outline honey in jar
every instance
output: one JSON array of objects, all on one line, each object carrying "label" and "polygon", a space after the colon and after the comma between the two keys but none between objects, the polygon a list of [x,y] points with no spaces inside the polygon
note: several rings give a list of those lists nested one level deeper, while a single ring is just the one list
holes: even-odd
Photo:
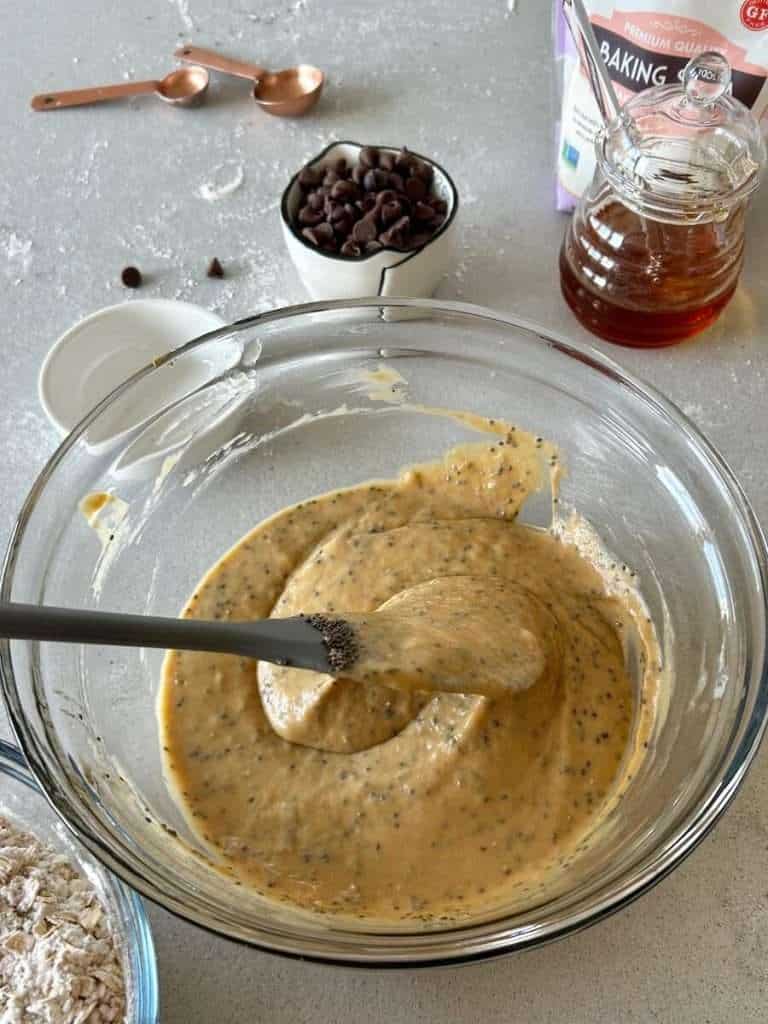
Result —
[{"label": "honey in jar", "polygon": [[715,320],[735,292],[743,260],[746,205],[757,185],[766,160],[765,147],[757,121],[747,108],[729,94],[730,68],[724,57],[712,51],[695,57],[684,70],[681,83],[648,89],[631,98],[618,116],[599,131],[596,141],[597,167],[593,181],[579,203],[566,232],[559,260],[562,293],[579,321],[593,333],[615,343],[637,347],[669,346],[704,329]]}]

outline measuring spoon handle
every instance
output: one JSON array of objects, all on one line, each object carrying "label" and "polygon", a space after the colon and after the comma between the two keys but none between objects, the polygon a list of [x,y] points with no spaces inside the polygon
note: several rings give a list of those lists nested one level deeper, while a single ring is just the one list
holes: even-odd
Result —
[{"label": "measuring spoon handle", "polygon": [[253,81],[263,76],[265,69],[259,66],[227,57],[214,51],[203,48],[191,46],[181,46],[175,52],[175,56],[183,61],[198,64],[211,69],[235,76],[245,78]]},{"label": "measuring spoon handle", "polygon": [[136,95],[151,93],[157,91],[160,83],[155,80],[138,82],[129,82],[121,84],[58,92],[45,93],[34,96],[31,101],[32,110],[41,111],[112,101]]}]

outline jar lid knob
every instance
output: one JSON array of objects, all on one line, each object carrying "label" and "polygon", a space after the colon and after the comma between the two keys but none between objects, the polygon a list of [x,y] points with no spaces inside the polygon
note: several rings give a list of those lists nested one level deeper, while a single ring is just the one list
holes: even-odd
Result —
[{"label": "jar lid knob", "polygon": [[689,61],[683,72],[683,84],[687,101],[698,106],[708,106],[713,104],[729,91],[731,83],[731,67],[726,58],[716,51],[705,51]]}]

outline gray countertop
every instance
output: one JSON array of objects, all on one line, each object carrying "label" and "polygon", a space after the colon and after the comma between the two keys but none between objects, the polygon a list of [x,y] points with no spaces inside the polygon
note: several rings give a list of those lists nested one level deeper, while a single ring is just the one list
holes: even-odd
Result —
[{"label": "gray countertop", "polygon": [[[0,477],[0,543],[4,543],[23,496],[58,440],[36,400],[36,375],[47,348],[63,330],[87,312],[132,296],[120,285],[120,268],[135,262],[148,279],[140,295],[191,299],[232,318],[305,298],[281,244],[277,200],[288,175],[335,137],[401,145],[433,155],[453,173],[464,201],[460,215],[461,256],[437,293],[514,312],[583,338],[559,295],[555,255],[566,221],[552,209],[553,66],[550,54],[550,5],[544,0],[487,0],[482,5],[453,0],[219,0],[137,0],[128,6],[84,0],[27,4],[2,0],[4,105],[0,114],[0,275],[3,396],[0,411],[5,467]],[[477,967],[408,974],[359,973],[288,962],[214,938],[151,907],[159,960],[164,1024],[259,1022],[524,1022],[758,1022],[768,1016],[768,761],[763,753],[734,804],[714,833],[677,872],[640,901],[593,929],[539,951]],[[698,423],[731,463],[764,522],[768,522],[768,330],[768,291],[765,287],[768,188],[750,209],[747,263],[742,287],[717,326],[691,343],[656,353],[611,349],[611,355],[664,391]],[[127,104],[41,115],[29,113],[27,102],[33,92],[157,76],[172,67],[171,53],[183,38],[279,67],[302,60],[321,65],[329,75],[328,93],[311,117],[294,122],[271,119],[254,107],[244,82],[215,80],[207,106],[195,112],[172,109],[150,97]],[[202,197],[201,185],[237,179],[243,184],[216,203]],[[205,267],[215,254],[228,270],[225,281],[206,280]]]}]

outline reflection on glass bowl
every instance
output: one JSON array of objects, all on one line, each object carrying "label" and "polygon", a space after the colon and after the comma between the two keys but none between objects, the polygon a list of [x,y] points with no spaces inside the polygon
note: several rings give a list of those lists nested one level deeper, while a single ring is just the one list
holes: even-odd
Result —
[{"label": "reflection on glass bowl", "polygon": [[[710,828],[733,796],[757,750],[766,716],[766,546],[752,512],[727,466],[678,410],[593,350],[550,337],[514,319],[459,305],[393,299],[307,305],[252,317],[183,347],[164,365],[142,371],[111,396],[65,440],[37,481],[21,513],[6,560],[2,599],[175,615],[204,571],[255,523],[290,503],[435,457],[465,437],[455,423],[380,400],[360,378],[384,364],[404,377],[412,402],[498,416],[551,438],[561,446],[567,467],[560,501],[580,511],[636,571],[673,671],[644,764],[586,853],[530,907],[503,907],[462,927],[349,925],[264,902],[220,873],[181,816],[163,781],[155,712],[162,653],[14,642],[1,645],[3,684],[13,723],[33,771],[60,815],[104,864],[161,905],[215,931],[284,954],[352,964],[413,966],[480,959],[541,943],[591,923],[640,894],[682,860]],[[165,376],[170,382],[190,358],[211,368],[208,378],[158,412],[133,429],[106,441],[98,429],[101,418],[119,416]],[[115,498],[116,530],[99,538],[81,515],[78,502],[91,492],[107,492]],[[544,522],[547,508],[534,500],[523,513],[527,521]]]}]

